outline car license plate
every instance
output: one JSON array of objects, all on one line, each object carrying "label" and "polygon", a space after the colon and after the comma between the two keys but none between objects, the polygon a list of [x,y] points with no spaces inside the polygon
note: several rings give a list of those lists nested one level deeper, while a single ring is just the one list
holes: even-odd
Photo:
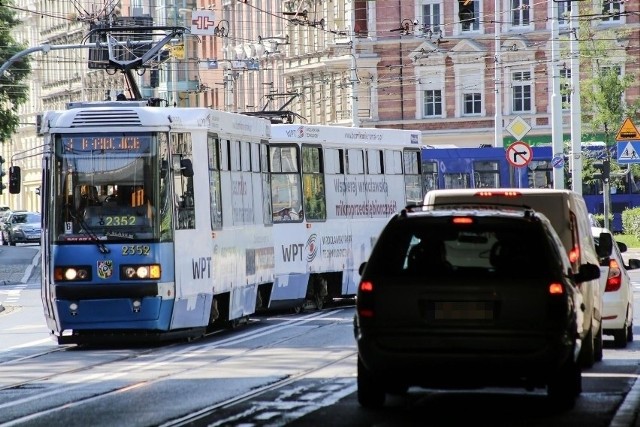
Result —
[{"label": "car license plate", "polygon": [[494,316],[494,305],[493,301],[435,301],[433,304],[433,309],[432,320],[493,320]]}]

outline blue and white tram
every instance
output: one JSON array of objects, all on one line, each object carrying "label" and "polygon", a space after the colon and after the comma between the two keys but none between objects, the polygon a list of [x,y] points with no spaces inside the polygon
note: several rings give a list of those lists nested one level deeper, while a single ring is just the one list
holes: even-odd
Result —
[{"label": "blue and white tram", "polygon": [[169,108],[147,107],[137,100],[105,103],[74,103],[68,110],[44,113],[42,130],[47,149],[43,161],[42,210],[44,227],[42,251],[42,298],[48,327],[60,343],[76,343],[111,337],[122,339],[131,335],[149,335],[163,338],[177,336],[198,337],[214,323],[237,322],[254,313],[273,281],[274,265],[271,216],[265,195],[268,190],[267,147],[271,124],[264,119],[200,108]]},{"label": "blue and white tram", "polygon": [[409,204],[423,202],[420,154],[420,131],[357,128],[316,125],[274,124],[272,128],[272,137],[269,148],[271,179],[271,197],[275,252],[275,279],[270,300],[270,309],[300,309],[306,306],[319,308],[332,299],[355,296],[359,278],[358,267],[368,257],[379,233],[391,214]]}]

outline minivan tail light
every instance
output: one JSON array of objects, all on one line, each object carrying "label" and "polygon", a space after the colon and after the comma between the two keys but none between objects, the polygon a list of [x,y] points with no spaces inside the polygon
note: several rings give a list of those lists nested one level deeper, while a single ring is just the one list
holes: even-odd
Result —
[{"label": "minivan tail light", "polygon": [[360,284],[360,291],[363,292],[372,292],[373,290],[373,283],[369,281],[362,281]]},{"label": "minivan tail light", "polygon": [[550,295],[562,295],[564,292],[564,288],[562,284],[560,283],[551,283],[549,286],[548,291]]},{"label": "minivan tail light", "polygon": [[362,318],[373,318],[374,316],[374,314],[373,310],[369,309],[359,308],[358,311],[359,316]]},{"label": "minivan tail light", "polygon": [[374,286],[373,282],[369,281],[361,281],[359,285],[357,303],[356,301],[358,317],[363,318],[368,318],[370,319],[374,317],[374,296],[373,292],[374,290]]},{"label": "minivan tail light", "polygon": [[622,276],[620,267],[618,263],[615,259],[611,259],[609,263],[609,270],[605,288],[605,292],[611,292],[619,290],[621,286],[622,280]]},{"label": "minivan tail light", "polygon": [[580,250],[578,246],[574,246],[569,252],[569,259],[572,264],[577,262],[579,260],[580,256]]}]

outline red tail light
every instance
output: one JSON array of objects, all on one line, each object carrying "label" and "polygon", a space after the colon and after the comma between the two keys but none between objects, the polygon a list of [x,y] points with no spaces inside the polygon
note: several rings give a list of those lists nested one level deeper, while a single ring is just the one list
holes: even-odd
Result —
[{"label": "red tail light", "polygon": [[373,295],[374,287],[373,282],[367,281],[360,282],[357,303],[357,310],[359,318],[374,318],[373,299]]},{"label": "red tail light", "polygon": [[560,283],[551,283],[549,286],[548,291],[550,295],[562,295],[564,292],[564,288],[562,284]]},{"label": "red tail light", "polygon": [[615,259],[611,259],[609,263],[609,271],[607,281],[606,280],[605,292],[611,292],[619,290],[621,286],[622,281],[622,277],[621,270],[619,265]]},{"label": "red tail light", "polygon": [[473,224],[474,221],[473,218],[469,217],[454,217],[452,220],[453,224]]},{"label": "red tail light", "polygon": [[360,283],[360,291],[363,292],[373,292],[373,283],[369,281],[364,281]]},{"label": "red tail light", "polygon": [[580,250],[578,246],[574,246],[568,254],[570,262],[573,264],[577,262],[579,260],[580,256]]}]

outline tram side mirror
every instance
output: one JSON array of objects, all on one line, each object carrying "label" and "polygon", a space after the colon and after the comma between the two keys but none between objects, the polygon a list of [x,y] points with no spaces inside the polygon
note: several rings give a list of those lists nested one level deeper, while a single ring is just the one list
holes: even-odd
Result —
[{"label": "tram side mirror", "polygon": [[193,177],[194,175],[192,164],[192,163],[190,159],[181,159],[180,164],[180,168],[183,176],[186,177]]},{"label": "tram side mirror", "polygon": [[16,194],[20,193],[21,175],[21,170],[19,166],[11,166],[9,169],[9,194]]},{"label": "tram side mirror", "polygon": [[162,160],[161,163],[160,173],[160,177],[161,179],[165,179],[169,168],[168,161],[166,160]]},{"label": "tram side mirror", "polygon": [[187,177],[193,177],[194,174],[191,160],[182,158],[181,155],[174,155],[172,158],[172,168],[175,173],[179,172],[182,176]]}]

